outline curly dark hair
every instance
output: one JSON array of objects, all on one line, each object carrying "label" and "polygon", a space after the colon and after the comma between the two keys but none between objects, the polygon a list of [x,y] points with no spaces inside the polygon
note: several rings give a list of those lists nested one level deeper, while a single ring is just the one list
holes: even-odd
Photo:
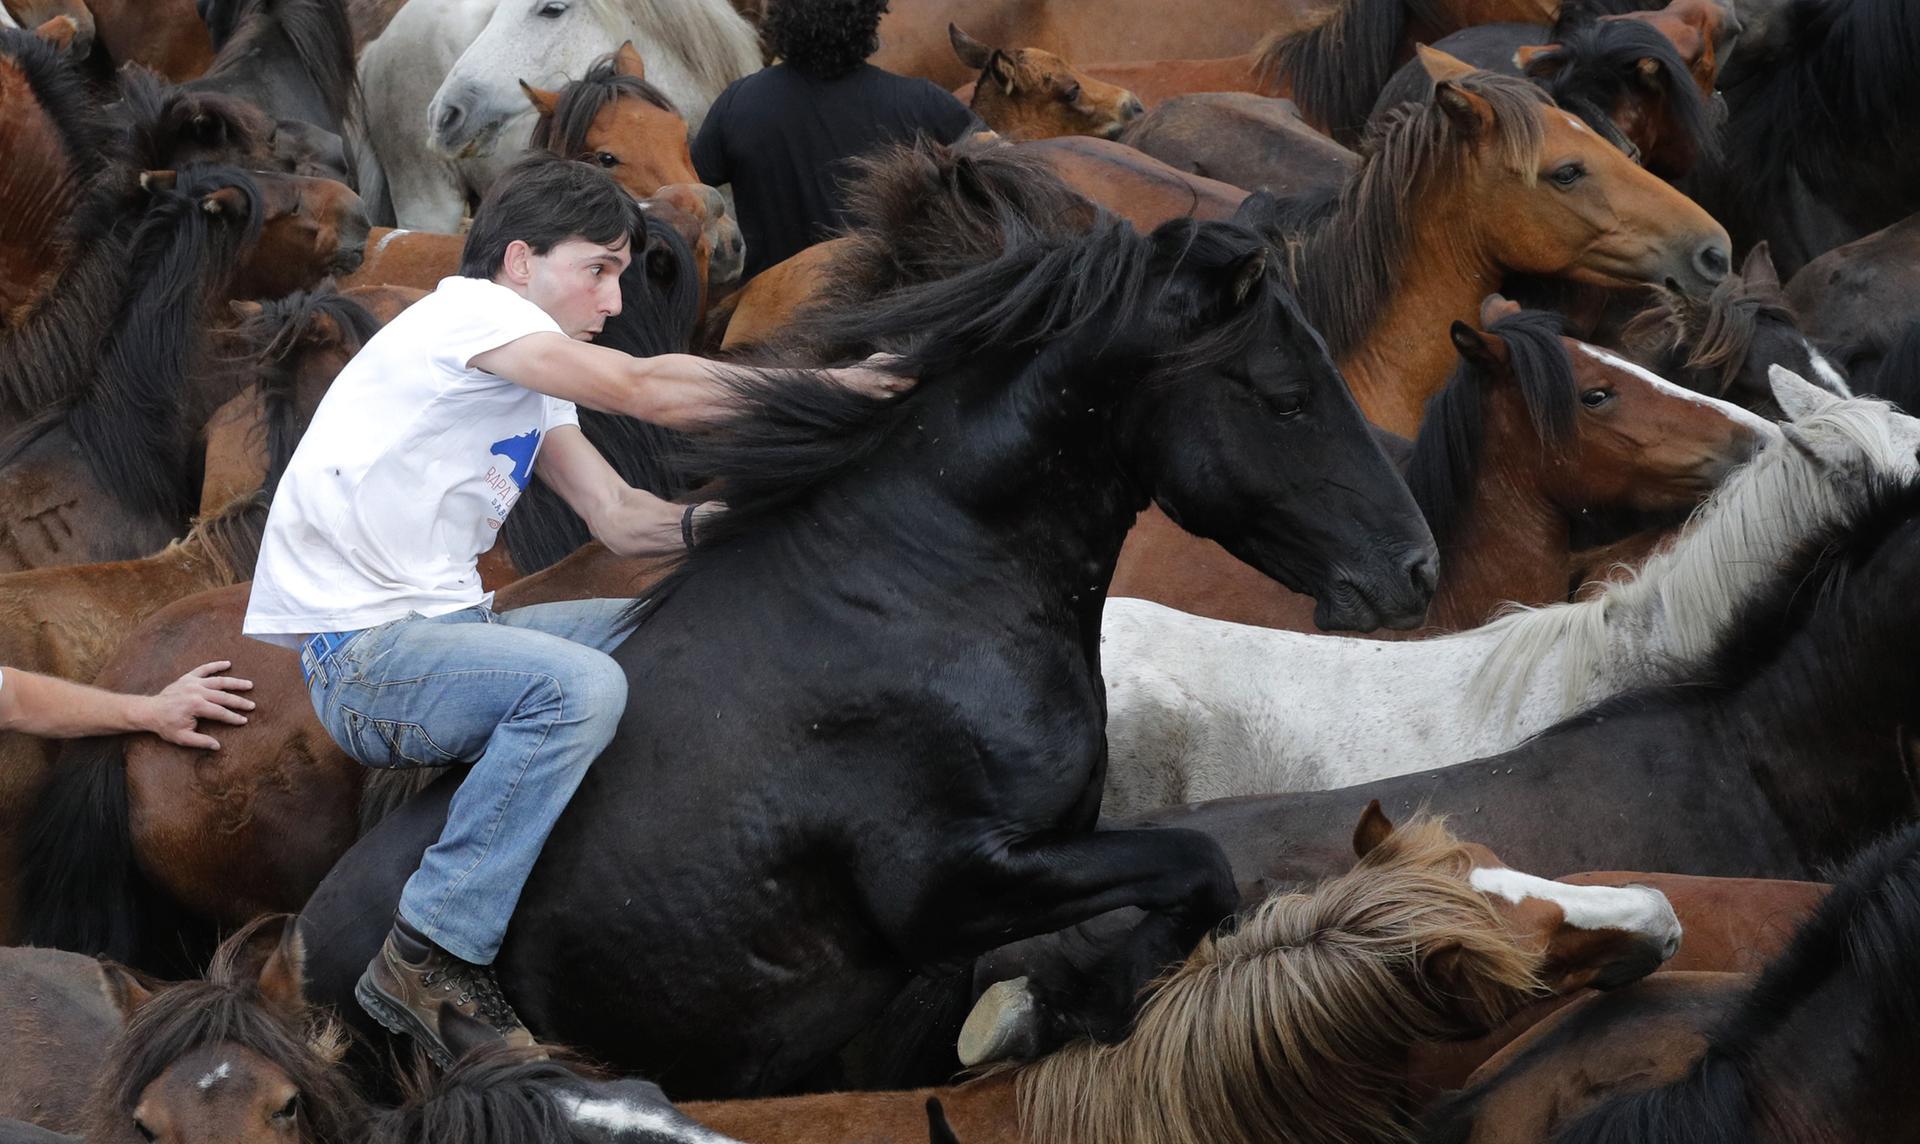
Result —
[{"label": "curly dark hair", "polygon": [[770,0],[761,29],[764,44],[788,66],[817,79],[834,79],[852,72],[879,48],[877,28],[889,0]]}]

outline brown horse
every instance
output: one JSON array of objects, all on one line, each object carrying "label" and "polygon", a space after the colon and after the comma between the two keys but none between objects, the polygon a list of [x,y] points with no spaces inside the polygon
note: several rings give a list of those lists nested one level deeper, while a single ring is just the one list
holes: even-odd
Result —
[{"label": "brown horse", "polygon": [[879,28],[880,50],[871,58],[874,65],[902,74],[923,77],[951,91],[974,78],[951,50],[947,28],[956,23],[991,43],[1027,45],[1076,60],[1131,60],[1166,55],[1211,56],[1243,51],[1276,26],[1297,23],[1311,3],[1306,0],[1214,0],[1198,18],[1180,19],[1158,0],[1061,0],[1038,6],[1019,0],[961,0],[957,3],[928,0],[897,0],[888,7]]},{"label": "brown horse", "polygon": [[1113,1045],[1077,1042],[1039,1061],[955,1088],[684,1105],[683,1111],[716,1129],[757,1144],[813,1144],[850,1138],[904,1144],[925,1138],[925,1100],[936,1093],[958,1138],[973,1144],[1021,1144],[1124,1141],[1134,1144],[1230,1144],[1235,1141],[1396,1139],[1408,1122],[1406,1055],[1418,1043],[1474,1035],[1533,997],[1571,985],[1621,956],[1620,949],[1568,942],[1558,913],[1475,888],[1475,871],[1501,868],[1485,848],[1462,843],[1437,822],[1419,821],[1396,828],[1370,806],[1354,836],[1360,860],[1350,872],[1303,891],[1276,893],[1243,915],[1232,935],[1210,937],[1147,996],[1129,1037]]},{"label": "brown horse", "polygon": [[1127,90],[1085,74],[1059,55],[1032,47],[1006,49],[993,47],[972,38],[956,24],[949,24],[949,35],[956,57],[979,74],[973,83],[955,92],[991,131],[1015,141],[1069,135],[1086,135],[1114,139],[1144,110],[1139,99]]},{"label": "brown horse", "polygon": [[[1557,316],[1525,311],[1495,294],[1484,301],[1478,329],[1457,323],[1450,333],[1462,363],[1448,387],[1434,398],[1413,448],[1408,477],[1443,553],[1440,583],[1420,633],[1374,633],[1384,639],[1477,627],[1509,600],[1534,605],[1566,600],[1573,525],[1589,510],[1616,508],[1651,510],[1691,508],[1757,448],[1757,421],[1724,404],[1707,402],[1593,346],[1560,336]],[[1314,602],[1286,590],[1210,543],[1186,544],[1163,514],[1149,510],[1131,531],[1113,579],[1112,595],[1143,597],[1199,615],[1298,631],[1313,631]]]},{"label": "brown horse", "polygon": [[[265,500],[251,494],[203,518],[184,539],[150,558],[0,574],[0,664],[83,681],[91,680],[121,640],[145,618],[177,598],[250,578],[266,516]],[[0,734],[0,943],[11,939],[20,846],[54,764],[55,743],[19,733]]]},{"label": "brown horse", "polygon": [[378,286],[394,286],[432,290],[442,278],[457,274],[465,239],[463,235],[451,235],[384,227],[371,227],[368,234],[363,261],[357,269],[338,278],[339,289],[348,290]]},{"label": "brown horse", "polygon": [[259,236],[244,254],[242,263],[228,289],[228,297],[243,299],[274,298],[313,287],[326,278],[350,273],[361,264],[370,229],[364,208],[355,191],[332,179],[264,172],[252,176],[260,189],[263,209]]},{"label": "brown horse", "polygon": [[17,328],[67,263],[64,227],[85,187],[99,172],[109,127],[79,76],[51,47],[29,34],[0,28],[0,153],[7,157],[0,175],[0,335]]},{"label": "brown horse", "polygon": [[1182,95],[1162,103],[1130,125],[1118,140],[1178,169],[1252,190],[1266,189],[1280,196],[1335,190],[1346,183],[1361,160],[1356,154],[1307,125],[1292,102],[1245,93],[1227,92]]},{"label": "brown horse", "polygon": [[118,1033],[135,1004],[146,997],[145,987],[127,969],[86,956],[54,950],[0,947],[0,1115],[61,1132],[79,1131],[101,1053]]}]

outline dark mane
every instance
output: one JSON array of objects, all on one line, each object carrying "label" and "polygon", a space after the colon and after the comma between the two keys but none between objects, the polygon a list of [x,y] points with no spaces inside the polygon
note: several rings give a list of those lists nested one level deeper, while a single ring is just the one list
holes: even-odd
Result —
[{"label": "dark mane", "polygon": [[1313,25],[1263,45],[1254,71],[1263,92],[1277,91],[1284,76],[1292,79],[1292,98],[1309,121],[1323,126],[1332,137],[1351,146],[1360,138],[1375,100],[1393,73],[1411,13],[1420,24],[1436,25],[1432,0],[1344,0]]},{"label": "dark mane", "polygon": [[[1499,383],[1479,364],[1463,359],[1446,387],[1431,398],[1416,438],[1407,474],[1408,485],[1443,553],[1451,542],[1458,539],[1471,511],[1484,442],[1484,387]],[[1486,331],[1504,340],[1511,354],[1511,372],[1540,441],[1549,451],[1562,447],[1574,434],[1576,411],[1575,383],[1570,356],[1562,339],[1563,321],[1559,315],[1548,311],[1521,311],[1498,320]]]},{"label": "dark mane", "polygon": [[1835,977],[1845,975],[1863,992],[1862,1007],[1892,1037],[1910,1042],[1920,1024],[1920,974],[1915,952],[1920,949],[1920,828],[1910,827],[1862,851],[1848,865],[1812,918],[1801,926],[1787,951],[1769,966],[1726,1022],[1711,1034],[1705,1055],[1685,1077],[1661,1088],[1605,1101],[1566,1126],[1554,1137],[1559,1144],[1653,1144],[1663,1141],[1714,1144],[1751,1141],[1759,1109],[1751,1095],[1768,1040]]},{"label": "dark mane", "polygon": [[1910,414],[1920,413],[1920,319],[1907,322],[1897,339],[1871,364],[1864,364],[1855,371],[1855,391],[1872,393],[1892,402]]},{"label": "dark mane", "polygon": [[[1337,360],[1358,346],[1382,314],[1409,249],[1415,205],[1434,182],[1451,177],[1458,152],[1469,143],[1434,100],[1430,81],[1423,102],[1397,105],[1370,125],[1360,164],[1333,200],[1304,196],[1290,205],[1285,202],[1257,227],[1287,250],[1287,277],[1309,322],[1320,331]],[[1497,146],[1505,162],[1528,180],[1534,177],[1543,134],[1535,109],[1548,100],[1544,93],[1526,80],[1477,71],[1455,82],[1488,101],[1494,110]]]},{"label": "dark mane", "polygon": [[582,1095],[582,1081],[596,1076],[583,1063],[563,1052],[538,1058],[531,1051],[487,1043],[469,1052],[438,1080],[420,1068],[407,1081],[405,1098],[399,1106],[374,1115],[364,1144],[418,1144],[444,1141],[465,1144],[594,1144],[604,1137],[575,1123],[563,1098]]},{"label": "dark mane", "polygon": [[[687,350],[698,318],[699,286],[694,256],[675,228],[648,215],[640,253],[621,277],[622,313],[610,320],[595,341],[640,357]],[[579,407],[580,429],[628,484],[670,499],[685,493],[688,483],[677,459],[685,440],[682,434],[629,417]],[[538,476],[537,466],[535,476],[501,530],[515,568],[524,574],[548,567],[590,540],[588,526]]]},{"label": "dark mane", "polygon": [[1529,63],[1527,75],[1542,85],[1559,106],[1573,113],[1621,150],[1631,155],[1636,151],[1607,113],[1625,90],[1638,83],[1636,66],[1649,58],[1657,64],[1657,82],[1671,113],[1697,159],[1715,157],[1719,148],[1718,134],[1709,114],[1709,106],[1671,40],[1650,25],[1637,20],[1611,21],[1576,22],[1559,30],[1556,43]]},{"label": "dark mane", "polygon": [[238,496],[221,508],[200,518],[182,544],[195,543],[228,570],[233,582],[250,579],[256,563],[270,503],[270,494],[264,491]]},{"label": "dark mane", "polygon": [[268,462],[264,490],[270,495],[276,488],[314,410],[301,407],[298,390],[300,357],[299,351],[317,319],[330,319],[343,334],[345,349],[354,353],[381,328],[378,319],[357,301],[340,294],[328,283],[313,291],[302,291],[263,304],[261,311],[242,322],[230,335],[241,356],[254,364],[261,403],[260,427],[264,430]]},{"label": "dark mane", "polygon": [[595,60],[582,78],[568,82],[561,91],[553,115],[538,118],[530,143],[532,148],[575,159],[583,157],[587,147],[587,137],[596,118],[604,108],[622,98],[636,98],[675,115],[680,114],[663,93],[643,78],[621,74],[617,70],[617,53],[610,53]]},{"label": "dark mane", "polygon": [[[48,432],[65,427],[97,483],[133,512],[185,521],[197,493],[192,451],[193,427],[184,423],[187,377],[203,345],[207,300],[232,271],[242,250],[257,235],[260,224],[260,194],[250,177],[231,168],[190,166],[179,170],[177,187],[154,192],[125,253],[131,287],[111,310],[103,304],[95,312],[107,319],[87,332],[101,345],[90,373],[69,380],[76,389],[0,442],[0,464],[8,463]],[[236,223],[202,209],[202,197],[222,188],[237,188],[245,200],[246,218]]]},{"label": "dark mane", "polygon": [[220,48],[206,74],[191,83],[195,86],[232,77],[245,70],[255,56],[266,50],[276,36],[283,39],[308,80],[320,94],[336,125],[348,119],[360,100],[353,34],[343,0],[249,0],[236,18],[231,36]]},{"label": "dark mane", "polygon": [[1658,300],[1628,322],[1620,337],[1642,359],[1664,363],[1668,368],[1659,372],[1699,371],[1712,373],[1717,378],[1716,394],[1725,394],[1739,378],[1753,347],[1756,334],[1762,322],[1783,323],[1798,329],[1797,317],[1778,282],[1761,279],[1750,280],[1735,272],[1716,285],[1704,306],[1663,291]]},{"label": "dark mane", "polygon": [[32,93],[61,137],[62,147],[69,157],[76,182],[83,183],[97,175],[103,166],[111,129],[100,105],[88,89],[85,76],[62,56],[56,49],[29,31],[0,27],[0,53],[17,63]]},{"label": "dark mane", "polygon": [[182,1056],[197,1048],[223,1043],[239,1045],[283,1070],[301,1092],[300,1114],[307,1129],[301,1139],[318,1144],[356,1144],[363,1105],[347,1076],[316,1047],[333,1048],[344,1035],[330,1016],[312,1008],[296,1023],[276,1013],[261,998],[256,979],[235,961],[251,937],[263,926],[281,921],[272,917],[251,923],[222,946],[204,979],[164,987],[136,1010],[114,1042],[98,1075],[88,1115],[90,1140],[115,1140],[127,1135],[127,1123],[145,1087]]},{"label": "dark mane", "polygon": [[145,170],[174,168],[181,145],[187,142],[236,157],[261,153],[267,147],[259,129],[270,126],[263,112],[240,99],[213,91],[196,91],[171,84],[145,68],[134,64],[123,69],[120,78],[121,101],[117,116],[125,125],[131,161]]}]

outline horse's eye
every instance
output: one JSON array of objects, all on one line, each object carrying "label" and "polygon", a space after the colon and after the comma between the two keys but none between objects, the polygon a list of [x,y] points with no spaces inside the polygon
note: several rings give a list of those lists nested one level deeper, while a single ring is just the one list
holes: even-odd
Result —
[{"label": "horse's eye", "polygon": [[550,19],[556,18],[568,12],[568,4],[557,0],[548,0],[550,1],[541,5],[537,13],[540,17]]},{"label": "horse's eye", "polygon": [[1587,174],[1584,164],[1577,161],[1571,161],[1560,166],[1551,173],[1550,178],[1558,186],[1564,189],[1572,186]]},{"label": "horse's eye", "polygon": [[297,1093],[287,1099],[284,1105],[272,1114],[272,1119],[278,1121],[290,1121],[297,1117],[299,1109],[299,1097]]},{"label": "horse's eye", "polygon": [[151,1142],[158,1139],[157,1134],[146,1125],[137,1117],[134,1120],[134,1127],[143,1140]]},{"label": "horse's eye", "polygon": [[1597,388],[1584,391],[1580,398],[1582,404],[1589,408],[1596,408],[1611,400],[1614,396],[1614,391],[1604,388]]},{"label": "horse's eye", "polygon": [[1277,415],[1283,418],[1290,418],[1299,414],[1304,408],[1304,398],[1298,395],[1285,395],[1269,398],[1269,403]]},{"label": "horse's eye", "polygon": [[620,160],[617,156],[610,152],[604,151],[596,152],[595,159],[603,168],[611,168],[619,165]]}]

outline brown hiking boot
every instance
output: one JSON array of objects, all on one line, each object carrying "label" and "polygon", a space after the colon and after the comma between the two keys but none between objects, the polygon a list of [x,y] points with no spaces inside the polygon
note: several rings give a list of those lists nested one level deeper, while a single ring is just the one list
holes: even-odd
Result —
[{"label": "brown hiking boot", "polygon": [[412,1037],[443,1069],[455,1063],[441,1029],[443,1006],[492,1030],[511,1046],[536,1047],[536,1042],[517,1017],[500,990],[489,968],[468,963],[439,948],[398,918],[394,927],[355,987],[355,997],[370,1016],[392,1032]]}]

